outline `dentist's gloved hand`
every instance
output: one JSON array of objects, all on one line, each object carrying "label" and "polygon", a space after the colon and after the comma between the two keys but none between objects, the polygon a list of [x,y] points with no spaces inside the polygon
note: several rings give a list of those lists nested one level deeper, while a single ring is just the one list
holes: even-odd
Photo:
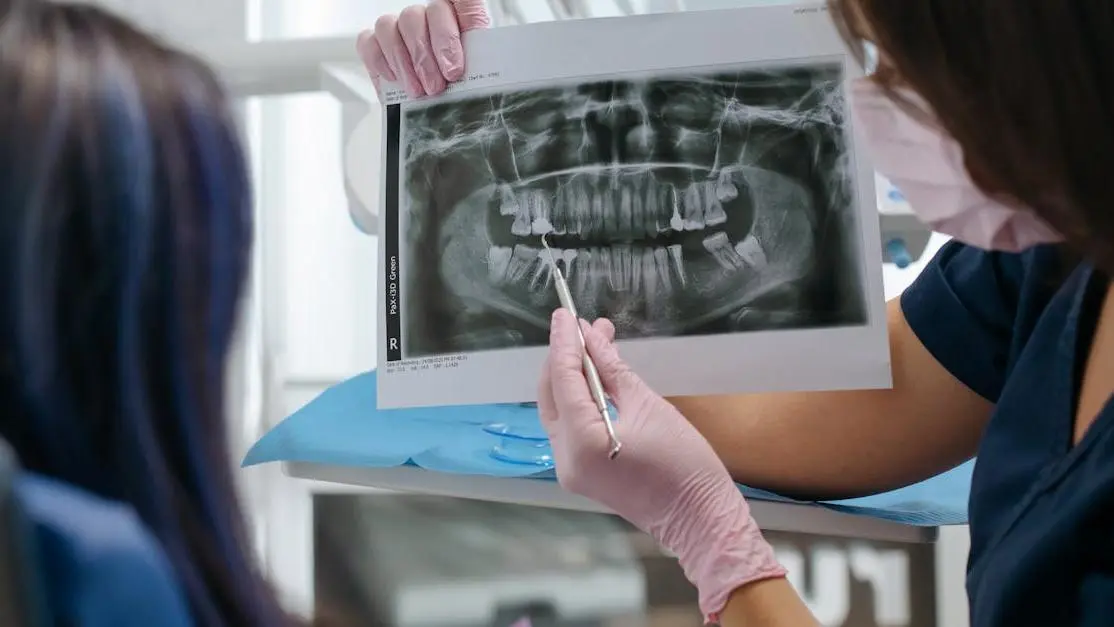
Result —
[{"label": "dentist's gloved hand", "polygon": [[381,78],[389,82],[399,82],[411,97],[438,94],[445,90],[447,83],[459,80],[464,74],[464,55],[460,39],[461,33],[490,26],[490,19],[483,0],[434,0],[427,5],[417,4],[404,8],[399,15],[383,15],[378,18],[373,30],[364,31],[358,38],[357,49],[377,89]]},{"label": "dentist's gloved hand", "polygon": [[698,588],[701,611],[712,621],[723,609],[732,592],[746,583],[786,575],[750,514],[748,505],[711,446],[673,406],[647,386],[622,360],[610,338],[610,323],[582,324],[589,353],[619,415],[615,427],[623,448],[617,458],[608,460],[609,438],[582,371],[580,345],[574,319],[566,309],[556,310],[551,321],[550,352],[539,383],[539,412],[552,444],[559,483],[566,489],[603,504],[654,538],[664,547],[676,554],[687,577]]}]

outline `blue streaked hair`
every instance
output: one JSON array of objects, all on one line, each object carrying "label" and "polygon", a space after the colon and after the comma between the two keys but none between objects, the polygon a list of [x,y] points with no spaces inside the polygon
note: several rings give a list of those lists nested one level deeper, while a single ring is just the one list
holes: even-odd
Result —
[{"label": "blue streaked hair", "polygon": [[187,595],[197,624],[216,627],[290,624],[257,568],[233,481],[233,461],[226,441],[224,369],[248,269],[253,228],[248,173],[235,119],[217,79],[201,62],[165,46],[103,10],[84,5],[38,0],[0,0],[0,273],[0,434],[12,443],[25,467],[132,506],[165,548]]}]

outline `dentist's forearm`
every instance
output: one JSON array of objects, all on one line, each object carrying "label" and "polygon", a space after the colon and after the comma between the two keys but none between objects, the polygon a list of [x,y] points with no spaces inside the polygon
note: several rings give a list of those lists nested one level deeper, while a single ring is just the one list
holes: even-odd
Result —
[{"label": "dentist's forearm", "polygon": [[723,627],[818,627],[819,623],[785,577],[762,580],[747,584],[735,590],[729,598],[728,602],[719,619],[719,624]]},{"label": "dentist's forearm", "polygon": [[994,406],[954,378],[922,344],[904,318],[898,298],[887,305],[893,389],[790,393],[774,393],[734,396],[682,397],[668,399],[708,440],[738,482],[807,500],[839,499],[886,491],[926,479],[961,463],[973,456]]}]

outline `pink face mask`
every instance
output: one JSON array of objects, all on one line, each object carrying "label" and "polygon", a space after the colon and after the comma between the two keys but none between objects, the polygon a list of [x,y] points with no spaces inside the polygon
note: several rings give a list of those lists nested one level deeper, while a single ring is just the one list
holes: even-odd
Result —
[{"label": "pink face mask", "polygon": [[851,80],[850,89],[852,111],[866,138],[877,170],[890,181],[907,199],[920,220],[938,232],[949,235],[964,243],[984,249],[1016,252],[1036,245],[1061,241],[1062,237],[1035,215],[1009,207],[986,196],[973,183],[964,167],[961,147],[944,132],[919,121],[904,111],[887,97],[878,86],[865,77]]}]

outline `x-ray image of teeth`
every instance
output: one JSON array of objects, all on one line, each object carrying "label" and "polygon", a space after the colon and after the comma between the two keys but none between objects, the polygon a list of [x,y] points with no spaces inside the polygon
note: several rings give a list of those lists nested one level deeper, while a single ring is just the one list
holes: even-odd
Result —
[{"label": "x-ray image of teeth", "polygon": [[866,298],[859,277],[858,233],[848,142],[845,132],[841,66],[837,62],[806,65],[737,69],[591,81],[473,96],[421,106],[415,103],[401,113],[399,143],[403,178],[398,211],[404,216],[401,236],[404,358],[547,344],[550,314],[559,304],[540,237],[544,233],[565,273],[582,318],[611,318],[620,338],[698,335],[867,324]]}]

